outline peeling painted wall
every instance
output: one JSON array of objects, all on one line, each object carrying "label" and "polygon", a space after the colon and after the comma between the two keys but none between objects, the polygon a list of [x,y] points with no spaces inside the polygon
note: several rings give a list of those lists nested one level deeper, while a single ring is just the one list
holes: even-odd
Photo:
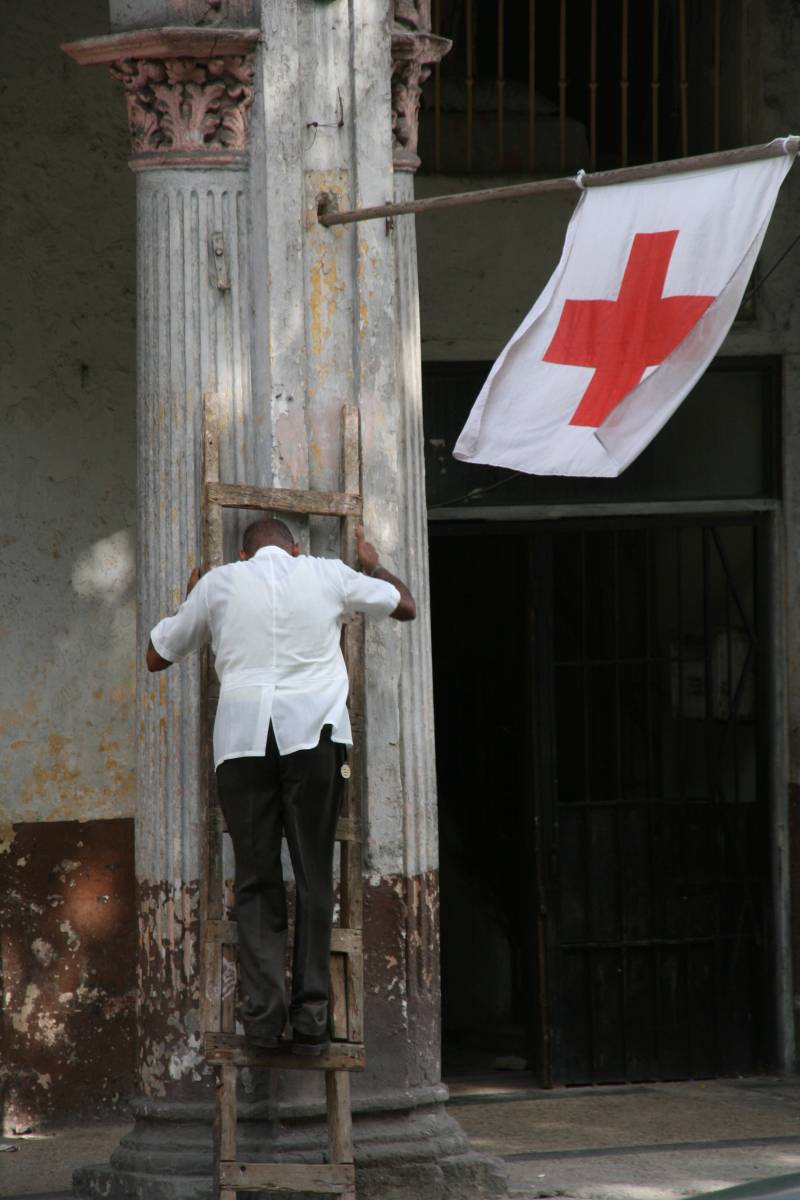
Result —
[{"label": "peeling painted wall", "polygon": [[0,1096],[5,1133],[82,1113],[106,1115],[127,1100],[133,1077],[135,1036],[135,961],[136,941],[131,821],[120,819],[89,822],[42,822],[18,826],[13,851],[0,857],[0,946],[3,974],[3,1012],[0,1024]]},{"label": "peeling painted wall", "polygon": [[4,1001],[1,1031],[5,1120],[29,1123],[106,1109],[129,1092],[133,1076],[133,773],[135,296],[133,191],[127,174],[125,116],[105,72],[77,80],[58,44],[67,38],[102,29],[109,16],[103,0],[65,0],[57,5],[37,2],[6,7],[2,38],[4,202],[0,312],[0,378],[2,494],[0,600],[0,891]]}]

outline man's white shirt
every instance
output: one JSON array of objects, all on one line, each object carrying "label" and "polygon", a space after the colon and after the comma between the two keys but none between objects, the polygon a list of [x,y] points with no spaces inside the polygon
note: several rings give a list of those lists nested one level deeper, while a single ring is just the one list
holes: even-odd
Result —
[{"label": "man's white shirt", "polygon": [[348,678],[340,646],[341,621],[349,614],[362,613],[375,618],[388,617],[400,603],[400,592],[390,583],[358,573],[339,560],[304,556],[293,557],[277,546],[261,547],[251,559],[216,568],[202,577],[175,614],[160,621],[151,632],[151,641],[158,655],[175,663],[210,641],[221,686],[213,738],[215,767],[228,758],[264,755],[271,720],[280,755],[317,746],[323,725],[332,725],[332,741],[353,744],[347,706]]}]

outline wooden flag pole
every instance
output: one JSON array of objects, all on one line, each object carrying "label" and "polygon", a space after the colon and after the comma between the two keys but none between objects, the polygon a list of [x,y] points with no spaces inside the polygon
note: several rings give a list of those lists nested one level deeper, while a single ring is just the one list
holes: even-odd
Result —
[{"label": "wooden flag pole", "polygon": [[556,192],[569,192],[588,187],[603,186],[755,161],[785,154],[796,154],[800,149],[800,136],[790,136],[759,145],[593,173],[580,173],[574,176],[532,181],[493,188],[432,197],[337,212],[334,206],[334,199],[329,192],[320,197],[317,214],[319,223],[327,227],[349,224],[362,221],[521,198],[532,195]]}]

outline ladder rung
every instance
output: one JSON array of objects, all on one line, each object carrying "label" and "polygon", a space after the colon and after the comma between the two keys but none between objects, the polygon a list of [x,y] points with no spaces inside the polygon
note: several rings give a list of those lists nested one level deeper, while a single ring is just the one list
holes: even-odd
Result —
[{"label": "ladder rung", "polygon": [[259,487],[243,484],[229,484],[214,482],[206,482],[206,498],[208,504],[215,504],[225,508],[250,509],[314,515],[360,516],[362,509],[361,495],[343,492]]},{"label": "ladder rung", "polygon": [[352,1164],[260,1163],[228,1162],[220,1162],[220,1186],[238,1191],[293,1192],[327,1195],[340,1195],[353,1189],[355,1181],[355,1169]]},{"label": "ladder rung", "polygon": [[[337,823],[336,834],[336,841],[358,842],[362,839],[362,825],[360,819],[349,817],[341,817]],[[222,809],[217,804],[212,810],[212,818],[213,828],[218,832],[227,832],[227,827]]]},{"label": "ladder rung", "polygon": [[318,1055],[294,1055],[289,1049],[290,1043],[286,1041],[286,1050],[261,1050],[253,1046],[242,1036],[236,1034],[207,1032],[204,1039],[205,1055],[209,1062],[218,1063],[230,1062],[237,1066],[251,1066],[280,1069],[341,1070],[363,1070],[365,1065],[364,1043],[332,1042],[329,1051]]},{"label": "ladder rung", "polygon": [[341,817],[338,821],[336,831],[336,839],[339,841],[346,841],[357,842],[361,840],[362,834],[362,827],[360,819],[349,817]]},{"label": "ladder rung", "polygon": [[363,935],[360,929],[337,927],[332,930],[331,939],[331,950],[335,953],[356,953],[361,951],[363,947]]},{"label": "ladder rung", "polygon": [[203,926],[204,941],[226,945],[238,945],[238,930],[236,921],[219,919],[207,919]]},{"label": "ladder rung", "polygon": [[[235,920],[207,919],[204,924],[204,941],[226,945],[238,945],[238,928]],[[331,952],[345,954],[361,952],[363,945],[363,938],[362,931],[357,929],[335,927],[331,934]]]}]

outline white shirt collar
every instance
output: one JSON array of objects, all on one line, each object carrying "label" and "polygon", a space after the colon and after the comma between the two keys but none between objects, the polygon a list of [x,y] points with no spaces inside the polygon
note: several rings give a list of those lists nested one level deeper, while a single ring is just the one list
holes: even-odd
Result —
[{"label": "white shirt collar", "polygon": [[271,552],[275,553],[288,554],[288,552],[281,547],[276,545],[267,545],[259,548],[252,557],[257,558],[260,556],[266,556]]}]

